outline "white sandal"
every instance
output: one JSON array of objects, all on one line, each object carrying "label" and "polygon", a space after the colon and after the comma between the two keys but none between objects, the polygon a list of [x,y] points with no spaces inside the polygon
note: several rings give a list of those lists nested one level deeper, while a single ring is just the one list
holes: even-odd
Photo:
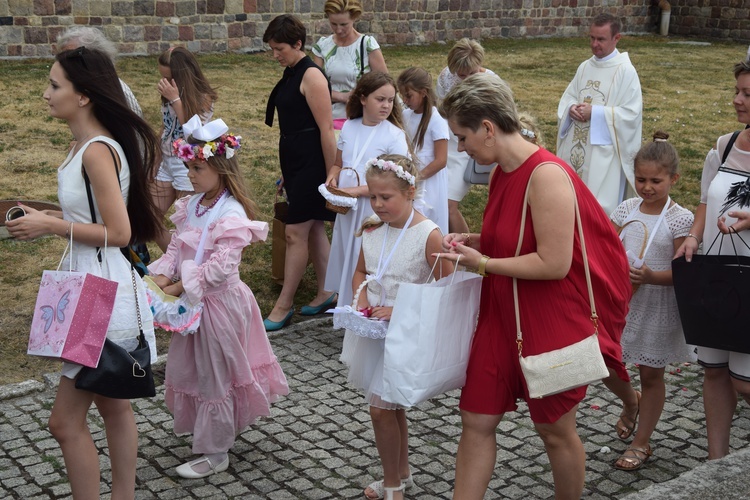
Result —
[{"label": "white sandal", "polygon": [[405,485],[403,481],[398,487],[384,487],[384,500],[393,500],[393,494],[396,492],[404,492],[405,488]]},{"label": "white sandal", "polygon": [[[371,489],[378,495],[375,497],[369,497],[365,494],[364,496],[369,500],[380,500],[384,499],[385,495],[385,489],[383,480],[378,480],[367,486]],[[413,477],[411,473],[407,478],[401,480],[401,484],[404,488],[404,490],[411,489],[414,485]],[[395,491],[399,491],[397,488]]]}]

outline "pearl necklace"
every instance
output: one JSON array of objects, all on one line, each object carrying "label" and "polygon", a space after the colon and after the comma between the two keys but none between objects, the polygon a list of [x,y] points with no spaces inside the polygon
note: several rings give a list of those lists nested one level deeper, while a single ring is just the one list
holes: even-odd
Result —
[{"label": "pearl necklace", "polygon": [[195,209],[195,213],[196,217],[200,218],[211,210],[224,195],[228,190],[226,186],[209,206],[205,207],[201,212],[200,209],[202,207],[202,203],[206,196],[206,193],[204,193],[198,202]]}]

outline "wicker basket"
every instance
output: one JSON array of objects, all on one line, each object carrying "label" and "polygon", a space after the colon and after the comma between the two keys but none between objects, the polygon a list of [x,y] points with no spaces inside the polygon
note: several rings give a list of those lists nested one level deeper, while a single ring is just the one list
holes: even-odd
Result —
[{"label": "wicker basket", "polygon": [[[327,209],[336,213],[344,215],[350,211],[350,207],[344,206],[336,205],[327,200],[326,201],[325,205]],[[331,186],[327,186],[327,189],[331,194],[348,198],[356,198],[354,196]],[[356,170],[349,167],[346,167],[341,170],[352,170],[356,176],[357,182],[357,186],[361,185],[360,184],[360,179],[358,174]]]},{"label": "wicker basket", "polygon": [[[326,199],[325,207],[329,210],[342,215],[347,213],[350,211],[350,207],[344,206],[335,205]],[[333,195],[351,198],[355,197],[345,192],[331,186],[327,186],[328,191]]]},{"label": "wicker basket", "polygon": [[[617,234],[621,234],[624,229],[629,225],[636,222],[642,225],[644,233],[644,235],[640,250],[638,257],[639,259],[643,259],[649,235],[648,229],[645,223],[637,219],[633,219],[624,224],[619,230]],[[632,293],[634,294],[638,289],[640,285],[636,284],[632,284]]]}]

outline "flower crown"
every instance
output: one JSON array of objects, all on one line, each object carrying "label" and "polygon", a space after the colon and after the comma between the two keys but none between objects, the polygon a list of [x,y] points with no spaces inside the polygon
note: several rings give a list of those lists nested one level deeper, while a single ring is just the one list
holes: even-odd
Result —
[{"label": "flower crown", "polygon": [[173,142],[173,154],[183,161],[201,160],[206,161],[213,156],[224,156],[228,159],[232,158],[240,148],[241,136],[237,136],[230,134],[225,134],[213,140],[207,141],[202,145],[198,144],[190,144],[183,138],[178,139]]},{"label": "flower crown", "polygon": [[396,176],[408,182],[411,186],[415,186],[416,182],[415,176],[404,170],[402,166],[390,161],[376,158],[372,158],[366,164],[367,170],[374,168],[378,168],[384,171],[390,171],[394,172]]},{"label": "flower crown", "polygon": [[204,145],[192,144],[181,138],[173,141],[173,154],[183,161],[201,160],[206,161],[213,156],[225,156],[229,160],[240,148],[241,136],[236,136],[228,133],[228,128],[224,121],[219,118],[203,125],[199,115],[195,115],[182,126],[184,137],[192,137],[197,140],[204,142]]}]

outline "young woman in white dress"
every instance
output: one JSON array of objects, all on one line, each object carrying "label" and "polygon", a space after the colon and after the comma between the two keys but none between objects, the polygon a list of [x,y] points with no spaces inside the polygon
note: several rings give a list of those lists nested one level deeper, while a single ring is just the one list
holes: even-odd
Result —
[{"label": "young woman in white dress", "polygon": [[[159,141],[148,124],[130,109],[110,57],[101,52],[80,47],[59,53],[50,70],[49,85],[44,95],[51,116],[66,122],[76,141],[64,163],[58,168],[58,195],[62,212],[44,212],[25,207],[26,215],[7,223],[8,230],[17,239],[28,240],[51,234],[72,239],[73,266],[75,270],[101,276],[118,283],[114,307],[106,338],[131,351],[138,345],[139,323],[138,304],[143,331],[150,345],[152,361],[157,360],[153,325],[144,285],[118,247],[125,247],[136,241],[152,241],[160,227],[160,220],[146,184],[150,181]],[[87,424],[88,410],[94,402],[104,422],[112,474],[111,499],[133,499],[135,487],[138,433],[132,408],[128,400],[108,398],[75,388],[75,378],[83,366],[65,361],[49,421],[50,432],[60,445],[74,498],[100,498],[100,466],[98,453]],[[88,177],[92,193],[93,207],[89,206],[84,174]],[[92,209],[97,222],[92,222]]]}]

